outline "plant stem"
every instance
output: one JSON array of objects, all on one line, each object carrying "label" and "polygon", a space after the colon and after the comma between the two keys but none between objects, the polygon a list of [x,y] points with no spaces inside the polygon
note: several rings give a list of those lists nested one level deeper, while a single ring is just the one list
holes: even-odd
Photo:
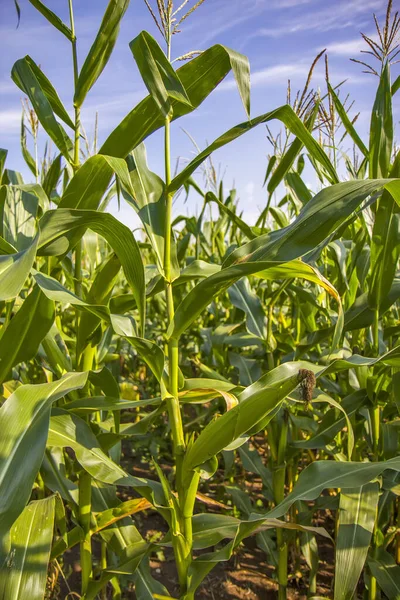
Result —
[{"label": "plant stem", "polygon": [[[274,474],[273,482],[274,496],[275,503],[278,504],[284,499],[285,491],[285,484],[286,470],[285,457],[287,441],[288,425],[288,419],[286,411],[284,413],[279,436],[277,456],[277,465]],[[279,600],[286,600],[287,594],[287,587],[288,575],[287,571],[288,553],[288,548],[286,538],[283,529],[277,527],[278,569],[278,582],[279,586],[278,595]]]},{"label": "plant stem", "polygon": [[92,562],[91,539],[90,529],[91,513],[91,476],[85,471],[81,471],[79,478],[79,516],[80,524],[84,532],[84,538],[80,543],[80,554],[82,574],[81,589],[83,595],[86,593],[91,575],[92,571]]},{"label": "plant stem", "polygon": [[378,356],[379,354],[379,309],[376,308],[374,311],[373,332],[373,347],[375,355]]},{"label": "plant stem", "polygon": [[[187,595],[187,577],[188,569],[192,559],[192,516],[199,478],[198,474],[193,474],[189,485],[185,486],[182,468],[185,449],[185,444],[181,412],[178,393],[179,389],[179,349],[178,340],[170,339],[168,346],[169,372],[169,396],[166,401],[173,442],[173,449],[176,471],[176,488],[178,499],[178,508],[176,517],[179,524],[179,530],[183,535],[174,537],[173,547],[177,566],[181,593],[185,600],[190,600],[195,596],[191,594]],[[172,235],[171,227],[173,195],[168,191],[171,180],[170,114],[165,119],[164,155],[165,161],[165,212],[164,235],[164,268],[165,286],[168,320],[168,325],[174,319],[174,306],[171,271],[171,257]],[[170,34],[167,38],[167,56],[169,61],[171,53]]]},{"label": "plant stem", "polygon": [[[91,477],[86,471],[82,471],[79,477],[79,516],[80,524],[84,532],[84,538],[80,543],[80,554],[82,574],[81,590],[83,595],[86,593],[92,573],[92,558],[90,522],[91,522]],[[73,0],[68,0],[72,38],[72,51],[74,83],[74,89],[76,89],[79,74],[78,69],[77,46],[73,9]],[[77,245],[75,251],[74,284],[75,295],[82,297],[82,241],[80,240]],[[74,145],[73,168],[75,172],[80,168],[80,108],[75,105],[75,126]],[[76,332],[78,336],[79,323],[80,319],[77,313],[76,318]],[[76,366],[79,367],[79,357],[76,355]],[[89,355],[84,357],[84,361],[89,361]],[[93,361],[92,353],[90,355]]]},{"label": "plant stem", "polygon": [[[73,8],[73,0],[68,0],[70,19],[70,25],[72,36],[72,51],[73,65],[74,89],[76,89],[79,74],[78,70],[77,47],[77,41],[75,32],[75,28]],[[74,286],[75,294],[81,297],[82,293],[82,243],[80,240],[75,248]],[[73,168],[75,172],[79,169],[80,143],[80,108],[75,106],[74,108],[75,114]],[[79,319],[77,315],[76,320],[76,325],[79,326]],[[78,356],[76,361],[78,365],[79,360]]]}]

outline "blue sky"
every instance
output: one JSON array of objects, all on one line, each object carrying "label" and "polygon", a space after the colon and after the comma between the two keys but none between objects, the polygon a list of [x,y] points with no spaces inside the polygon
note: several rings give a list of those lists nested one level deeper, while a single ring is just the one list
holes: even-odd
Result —
[{"label": "blue sky", "polygon": [[[288,78],[294,90],[303,87],[311,61],[322,48],[327,47],[333,84],[348,78],[345,88],[355,102],[355,111],[360,113],[358,128],[365,140],[368,131],[369,117],[377,80],[370,75],[362,74],[360,66],[349,61],[349,57],[361,57],[359,51],[363,46],[359,32],[374,34],[372,11],[382,18],[385,11],[386,0],[206,0],[196,13],[185,22],[182,33],[173,38],[173,58],[194,49],[202,50],[216,43],[221,43],[247,55],[250,59],[252,74],[252,117],[256,116],[284,104]],[[28,182],[31,178],[21,156],[19,145],[21,94],[9,77],[14,61],[28,54],[38,63],[54,85],[68,110],[72,104],[72,69],[70,44],[58,31],[54,30],[27,0],[20,0],[22,13],[20,27],[16,29],[16,15],[13,0],[0,0],[0,146],[9,149],[7,166],[21,171]],[[154,24],[142,0],[132,0],[122,23],[120,35],[113,54],[104,72],[87,97],[82,113],[83,123],[88,135],[92,137],[96,110],[99,116],[99,136],[101,142],[146,93],[128,44],[143,29],[147,29],[161,42]],[[214,165],[223,173],[226,187],[236,184],[241,205],[249,222],[253,222],[267,199],[262,187],[269,149],[265,127],[260,127],[214,154]],[[174,123],[172,133],[172,154],[175,159],[187,160],[192,156],[194,148],[183,127],[202,148],[229,128],[246,119],[233,79],[229,76],[194,114]],[[107,0],[74,0],[80,66],[93,40],[107,4]],[[150,167],[162,175],[162,133],[156,133],[146,142]],[[67,0],[46,0],[46,4],[69,24]],[[322,60],[315,72],[312,86],[316,88],[324,86],[324,68]],[[174,209],[191,215],[195,210],[193,198],[184,207],[181,198]],[[118,218],[129,224],[134,223],[131,207],[123,207]]]}]

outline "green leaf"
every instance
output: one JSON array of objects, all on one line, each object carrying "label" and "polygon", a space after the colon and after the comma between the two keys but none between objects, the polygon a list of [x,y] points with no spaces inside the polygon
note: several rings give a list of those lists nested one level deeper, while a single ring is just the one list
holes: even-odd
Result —
[{"label": "green leaf", "polygon": [[[382,197],[378,200],[372,234],[370,257],[371,270],[368,300],[370,307],[376,309],[380,307],[387,292],[392,286],[398,265],[400,253],[400,208],[395,199],[400,197],[394,190],[393,185],[390,187],[391,191],[384,190]],[[400,152],[399,152],[390,173],[391,177],[400,177]]]},{"label": "green leaf", "polygon": [[31,269],[35,259],[38,242],[38,235],[27,248],[17,253],[0,256],[0,301],[12,299],[18,295],[22,288]]},{"label": "green leaf", "polygon": [[[117,255],[122,265],[127,280],[130,285],[138,307],[142,329],[144,329],[145,309],[145,286],[144,267],[139,247],[130,229],[121,223],[110,214],[89,210],[58,209],[54,211],[47,211],[40,221],[40,235],[39,248],[44,252],[51,255],[57,255],[64,254],[69,249],[69,242],[65,239],[65,235],[78,229],[84,231],[89,228],[105,238]],[[62,242],[52,250],[51,242]]]},{"label": "green leaf", "polygon": [[87,378],[87,373],[69,373],[56,382],[34,385],[22,385],[9,397],[0,409],[0,428],[4,433],[0,440],[0,536],[6,533],[22,511],[31,494],[33,484],[43,458],[48,430],[51,406],[56,400],[85,385]]},{"label": "green leaf", "polygon": [[8,154],[8,150],[4,149],[5,148],[0,148],[0,183],[5,183],[1,181],[3,180],[2,179],[3,173],[6,160]]},{"label": "green leaf", "polygon": [[197,155],[172,181],[169,188],[170,193],[178,190],[187,180],[194,171],[215,151],[238,138],[260,124],[276,119],[280,121],[295,135],[299,138],[314,159],[318,161],[326,170],[334,183],[339,181],[337,174],[329,159],[318,143],[312,136],[289,105],[285,105],[249,121],[240,124],[231,129],[218,138],[204,150]]},{"label": "green leaf", "polygon": [[[146,158],[146,149],[144,144],[141,144],[127,157],[130,179],[132,186],[133,195],[129,194],[129,190],[122,186],[124,197],[134,208],[141,220],[145,229],[147,235],[152,245],[156,257],[158,269],[161,275],[164,275],[164,249],[165,243],[164,239],[166,202],[165,201],[165,187],[163,182],[159,176],[149,170]],[[172,236],[171,261],[171,279],[174,280],[178,277],[180,272],[176,254],[176,246]]]},{"label": "green leaf", "polygon": [[5,600],[27,600],[43,600],[46,591],[47,583],[48,566],[53,537],[55,510],[55,495],[48,498],[32,502],[25,508],[11,529],[10,536],[10,551],[0,572],[0,597]]},{"label": "green leaf", "polygon": [[313,462],[301,472],[298,480],[292,492],[275,508],[266,516],[271,517],[279,517],[285,514],[293,503],[299,500],[313,500],[319,497],[323,490],[329,488],[350,488],[361,487],[372,481],[387,469],[392,469],[396,471],[400,471],[400,458],[396,457],[383,462],[336,462],[327,460],[317,461]]},{"label": "green leaf", "polygon": [[152,406],[161,404],[161,398],[154,398],[139,400],[129,400],[106,396],[91,396],[93,397],[83,398],[69,402],[66,406],[68,411],[81,412],[85,413],[89,412],[93,412],[101,410],[112,411],[136,408],[143,406]]},{"label": "green leaf", "polygon": [[121,21],[129,4],[129,0],[110,0],[102,20],[99,30],[87,56],[80,72],[76,86],[74,98],[74,105],[80,107],[89,91],[95,83],[105,67],[111,55],[119,33],[119,29]]},{"label": "green leaf", "polygon": [[28,0],[49,22],[58,30],[66,36],[68,40],[72,42],[74,39],[72,32],[69,27],[64,24],[61,19],[39,0]]},{"label": "green leaf", "polygon": [[128,169],[125,160],[102,155],[96,155],[89,158],[85,162],[79,169],[70,181],[62,196],[61,200],[59,204],[59,208],[81,209],[97,210],[104,195],[107,190],[114,173],[122,180],[125,186],[131,189]]},{"label": "green leaf", "polygon": [[242,392],[239,396],[239,404],[214,421],[208,424],[200,434],[194,443],[188,450],[184,460],[184,466],[187,471],[195,469],[220,452],[267,417],[280,405],[287,395],[297,387],[301,380],[297,363],[286,363],[272,370]]},{"label": "green leaf", "polygon": [[39,185],[31,185],[13,185],[1,186],[0,191],[0,205],[2,213],[2,223],[0,227],[1,234],[5,241],[6,241],[19,251],[25,250],[31,245],[37,229],[36,224],[39,207],[39,200],[47,201],[42,190]]},{"label": "green leaf", "polygon": [[[293,523],[289,523],[275,519],[268,519],[263,515],[253,513],[248,521],[241,521],[230,516],[230,524],[228,524],[227,517],[223,515],[196,515],[193,520],[194,528],[197,527],[196,520],[199,519],[199,526],[204,518],[206,527],[199,527],[200,531],[200,535],[204,540],[205,534],[209,533],[210,539],[213,537],[212,529],[218,527],[218,520],[222,527],[222,535],[228,536],[233,539],[223,547],[213,552],[202,554],[193,561],[189,569],[189,576],[190,584],[189,591],[193,593],[204,579],[217,562],[230,560],[235,548],[238,547],[242,540],[251,535],[258,530],[265,530],[278,528],[308,532],[314,534],[319,534],[330,539],[326,531],[322,528],[305,526]],[[210,528],[206,529],[209,516],[211,518],[209,522]]]},{"label": "green leaf", "polygon": [[28,97],[39,120],[44,129],[67,160],[70,160],[73,146],[71,141],[62,127],[55,118],[52,107],[30,65],[28,58],[24,58],[15,62],[11,74],[12,79],[16,84]]},{"label": "green leaf", "polygon": [[237,264],[223,269],[201,281],[189,292],[178,306],[167,332],[168,337],[176,339],[182,334],[199,315],[204,308],[213,300],[215,296],[244,276],[254,275],[266,279],[289,279],[300,277],[317,283],[329,291],[339,303],[339,316],[336,335],[334,341],[336,345],[343,323],[343,317],[339,295],[333,287],[317,270],[301,261],[290,261],[282,265],[276,262],[263,262],[259,261]]},{"label": "green leaf", "polygon": [[149,366],[159,381],[162,379],[164,367],[164,353],[155,342],[143,338],[137,337],[135,323],[130,317],[121,315],[115,315],[110,313],[108,306],[99,304],[91,304],[80,298],[60,284],[57,280],[43,273],[34,272],[33,274],[36,281],[45,295],[50,299],[65,304],[71,304],[78,309],[89,313],[98,319],[102,319],[111,325],[117,335],[125,337],[130,344],[134,347]]},{"label": "green leaf", "polygon": [[391,90],[392,97],[400,88],[400,74],[396,79],[392,85]]},{"label": "green leaf", "polygon": [[368,158],[369,152],[365,145],[359,136],[348,116],[347,112],[340,100],[338,96],[329,82],[328,83],[328,88],[337,112],[346,131],[364,156],[364,157]]},{"label": "green leaf", "polygon": [[135,477],[127,474],[124,470],[105,454],[88,424],[81,418],[64,410],[58,408],[53,410],[48,431],[47,446],[52,447],[69,447],[73,449],[79,462],[93,478],[103,483],[114,485],[129,486],[133,487],[153,504],[157,504],[156,497],[161,501],[162,495],[161,486],[156,482]]},{"label": "green leaf", "polygon": [[[333,409],[324,414],[322,419],[315,434],[306,440],[292,441],[292,445],[296,447],[317,449],[326,447],[345,426],[348,425],[347,420],[354,415],[367,399],[366,390],[358,390],[344,398],[340,405],[341,407],[341,412],[344,412],[346,416],[338,418],[337,411]],[[352,450],[351,445],[348,449],[348,454],[351,458]],[[318,403],[318,396],[312,401]],[[325,393],[321,396],[325,397]],[[350,444],[350,439],[347,443]]]},{"label": "green leaf", "polygon": [[50,167],[46,173],[43,179],[42,186],[49,199],[55,201],[53,193],[56,189],[58,182],[60,178],[62,166],[62,156],[60,153],[53,161]]},{"label": "green leaf", "polygon": [[0,384],[4,381],[11,370],[11,368],[23,361],[27,361],[35,357],[41,342],[52,326],[54,319],[54,304],[41,292],[40,287],[36,286],[23,303],[21,307],[8,324],[0,339]]},{"label": "green leaf", "polygon": [[[289,148],[280,159],[278,164],[275,168],[267,187],[269,194],[273,193],[291,168],[296,158],[304,145],[303,141],[298,137],[296,137],[291,144]],[[319,103],[316,103],[314,108],[310,115],[307,119],[304,124],[307,130],[312,136],[312,131],[319,108]],[[267,169],[266,180],[268,176],[268,171]]]},{"label": "green leaf", "polygon": [[380,77],[380,81],[376,95],[371,117],[370,130],[370,151],[369,174],[370,178],[379,178],[388,176],[393,145],[393,128],[392,99],[390,81],[390,69],[388,61]]},{"label": "green leaf", "polygon": [[335,577],[334,600],[352,600],[369,550],[376,517],[377,506],[379,498],[379,483],[368,483],[359,488],[342,490],[340,494],[339,515],[335,555]]},{"label": "green leaf", "polygon": [[158,598],[161,594],[165,598],[171,598],[168,593],[168,591],[165,586],[155,579],[152,575],[147,561],[143,560],[136,571],[135,576],[135,588],[136,596],[142,600],[154,600],[156,593]]},{"label": "green leaf", "polygon": [[213,192],[207,192],[205,197],[207,202],[215,202],[219,206],[220,210],[226,214],[235,224],[238,228],[240,230],[247,236],[249,240],[256,239],[256,234],[252,232],[252,228],[245,223],[240,217],[227,206],[222,202],[219,199]]},{"label": "green leaf", "polygon": [[38,65],[33,60],[28,54],[25,59],[31,69],[54,112],[60,119],[72,129],[74,129],[74,124],[62,103],[55,89]]},{"label": "green leaf", "polygon": [[[121,268],[121,264],[116,255],[112,254],[102,262],[97,269],[91,286],[86,297],[88,303],[95,305],[107,305]],[[80,356],[100,322],[100,318],[95,314],[88,312],[83,312],[80,316],[76,339],[77,349],[77,355]]]},{"label": "green leaf", "polygon": [[[175,100],[172,100],[173,120],[191,112],[200,105],[232,69],[235,73],[241,97],[248,109],[249,97],[247,84],[249,73],[248,62],[246,58],[232,50],[221,45],[215,45],[181,67],[176,72],[189,99],[190,104],[180,103]],[[130,112],[110,135],[100,149],[100,153],[120,157],[125,157],[152,133],[163,126],[165,121],[152,97],[148,96]]]},{"label": "green leaf", "polygon": [[173,99],[180,103],[188,104],[190,107],[190,101],[182,84],[178,75],[173,68],[170,62],[154,38],[147,31],[142,31],[129,45],[138,67],[144,82],[151,96],[161,112],[164,118],[172,116],[172,106],[171,102]]},{"label": "green leaf", "polygon": [[386,551],[380,548],[376,556],[368,558],[367,562],[372,574],[376,579],[380,588],[388,598],[395,600],[400,600],[400,566],[396,564],[394,558]]},{"label": "green leaf", "polygon": [[355,180],[337,184],[323,189],[310,200],[303,208],[296,219],[285,228],[262,235],[235,250],[226,258],[223,266],[225,267],[239,261],[280,260],[290,260],[303,256],[323,242],[350,216],[367,197],[382,188],[390,188],[397,180],[379,179],[377,180]]},{"label": "green leaf", "polygon": [[251,288],[247,279],[240,279],[237,283],[233,284],[228,290],[229,297],[232,304],[244,312],[246,316],[246,322],[247,330],[263,340],[266,340],[267,336],[267,319],[259,297],[257,295]]},{"label": "green leaf", "polygon": [[27,147],[26,138],[26,128],[24,122],[24,113],[22,113],[21,124],[21,130],[20,137],[21,149],[23,157],[28,167],[36,179],[38,176],[38,172],[36,162],[30,153]]}]

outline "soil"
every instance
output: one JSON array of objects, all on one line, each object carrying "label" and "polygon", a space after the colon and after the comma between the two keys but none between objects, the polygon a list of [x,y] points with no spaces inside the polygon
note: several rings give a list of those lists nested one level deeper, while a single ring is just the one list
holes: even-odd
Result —
[{"label": "soil", "polygon": [[[196,600],[272,600],[278,598],[278,587],[274,577],[274,568],[267,562],[265,553],[257,547],[255,537],[251,537],[246,539],[229,561],[217,563],[196,594]],[[80,597],[80,575],[79,548],[75,547],[64,554],[64,571],[67,576],[67,583],[60,575],[58,579],[57,591],[51,596],[52,600],[72,600]],[[166,548],[160,555],[151,557],[150,564],[153,577],[162,582],[174,599],[179,597],[176,572],[172,552]],[[334,553],[332,544],[326,539],[318,539],[320,559],[318,577],[317,596],[326,598],[331,596],[333,577]],[[294,574],[294,565],[289,564],[290,579],[287,594],[289,600],[302,600],[307,598],[307,589],[308,567],[303,560]],[[135,515],[135,522],[143,537],[148,538],[166,531],[166,523],[153,509]],[[154,478],[147,465],[139,462],[127,447],[120,465],[137,476]],[[262,498],[262,484],[258,477],[247,474],[241,482],[251,493],[253,499]],[[212,498],[222,501],[221,494],[223,487],[217,483],[209,486],[205,481],[205,489],[200,490]],[[136,600],[136,595],[133,586],[123,592],[124,600]],[[332,529],[332,523],[328,518],[327,522],[320,521],[314,525],[326,527],[328,531]],[[130,497],[125,488],[120,490],[121,500],[126,500]],[[99,545],[94,540],[93,549],[95,556],[99,556]],[[219,512],[220,508],[208,507],[208,510]],[[169,469],[168,465],[162,466],[167,475]],[[106,598],[112,598],[110,587]],[[204,511],[204,506],[198,505]]]}]

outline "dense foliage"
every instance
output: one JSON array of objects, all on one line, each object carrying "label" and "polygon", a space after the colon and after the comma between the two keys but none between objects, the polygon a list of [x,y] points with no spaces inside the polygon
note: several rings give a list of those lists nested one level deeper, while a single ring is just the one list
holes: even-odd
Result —
[{"label": "dense foliage", "polygon": [[[317,596],[318,538],[335,538],[333,599],[355,598],[358,582],[369,598],[400,598],[399,472],[399,347],[400,153],[395,147],[392,103],[400,86],[400,78],[391,81],[391,64],[396,55],[400,19],[390,9],[375,41],[363,36],[379,67],[365,66],[378,77],[368,143],[361,140],[340,87],[330,85],[328,63],[326,95],[310,90],[310,78],[293,102],[250,119],[250,70],[247,58],[221,45],[187,55],[180,69],[171,64],[171,40],[198,5],[174,7],[171,0],[157,0],[157,12],[146,2],[165,43],[166,51],[144,30],[129,45],[149,93],[110,134],[98,152],[92,152],[80,123],[80,109],[111,55],[129,0],[111,0],[87,58],[79,69],[72,1],[68,26],[39,0],[28,0],[70,43],[74,72],[73,119],[41,68],[28,56],[15,62],[11,77],[27,99],[21,135],[22,152],[36,183],[24,183],[20,174],[5,167],[7,150],[0,150],[0,196],[2,215],[0,246],[0,370],[3,402],[0,411],[0,532],[2,543],[0,598],[6,600],[56,598],[66,550],[80,548],[82,599],[121,598],[127,585],[133,582],[137,599],[170,598],[170,592],[150,572],[149,557],[161,548],[173,548],[182,600],[193,600],[201,583],[219,561],[226,561],[252,533],[274,569],[281,599],[285,598],[290,574],[302,555],[308,567],[302,574],[310,597]],[[234,190],[227,192],[211,161],[210,154],[257,126],[266,126],[273,149],[266,170],[267,203],[255,226],[249,226],[238,212]],[[170,122],[195,110],[232,70],[248,119],[216,139],[173,176],[170,152]],[[161,178],[147,167],[144,140],[159,128],[164,128],[165,177]],[[157,510],[165,521],[167,533],[158,540],[141,537],[134,514]],[[105,210],[115,194],[135,210],[142,223],[142,232],[133,232]],[[173,214],[173,198],[180,191],[201,199],[201,212],[190,218]],[[263,502],[256,503],[240,483],[242,469],[261,478]],[[29,151],[28,132],[36,149],[39,130],[51,139],[59,154],[46,153],[42,161]],[[148,464],[148,477],[138,477],[132,464],[120,466],[127,447]],[[335,526],[315,527],[314,516],[328,513],[335,516]],[[309,189],[303,177],[304,168],[313,169],[318,194]],[[219,496],[207,493],[209,478],[218,480]],[[192,176],[202,166],[204,186]],[[275,120],[283,130],[277,137],[270,128]],[[353,158],[344,150],[354,144]]]}]

